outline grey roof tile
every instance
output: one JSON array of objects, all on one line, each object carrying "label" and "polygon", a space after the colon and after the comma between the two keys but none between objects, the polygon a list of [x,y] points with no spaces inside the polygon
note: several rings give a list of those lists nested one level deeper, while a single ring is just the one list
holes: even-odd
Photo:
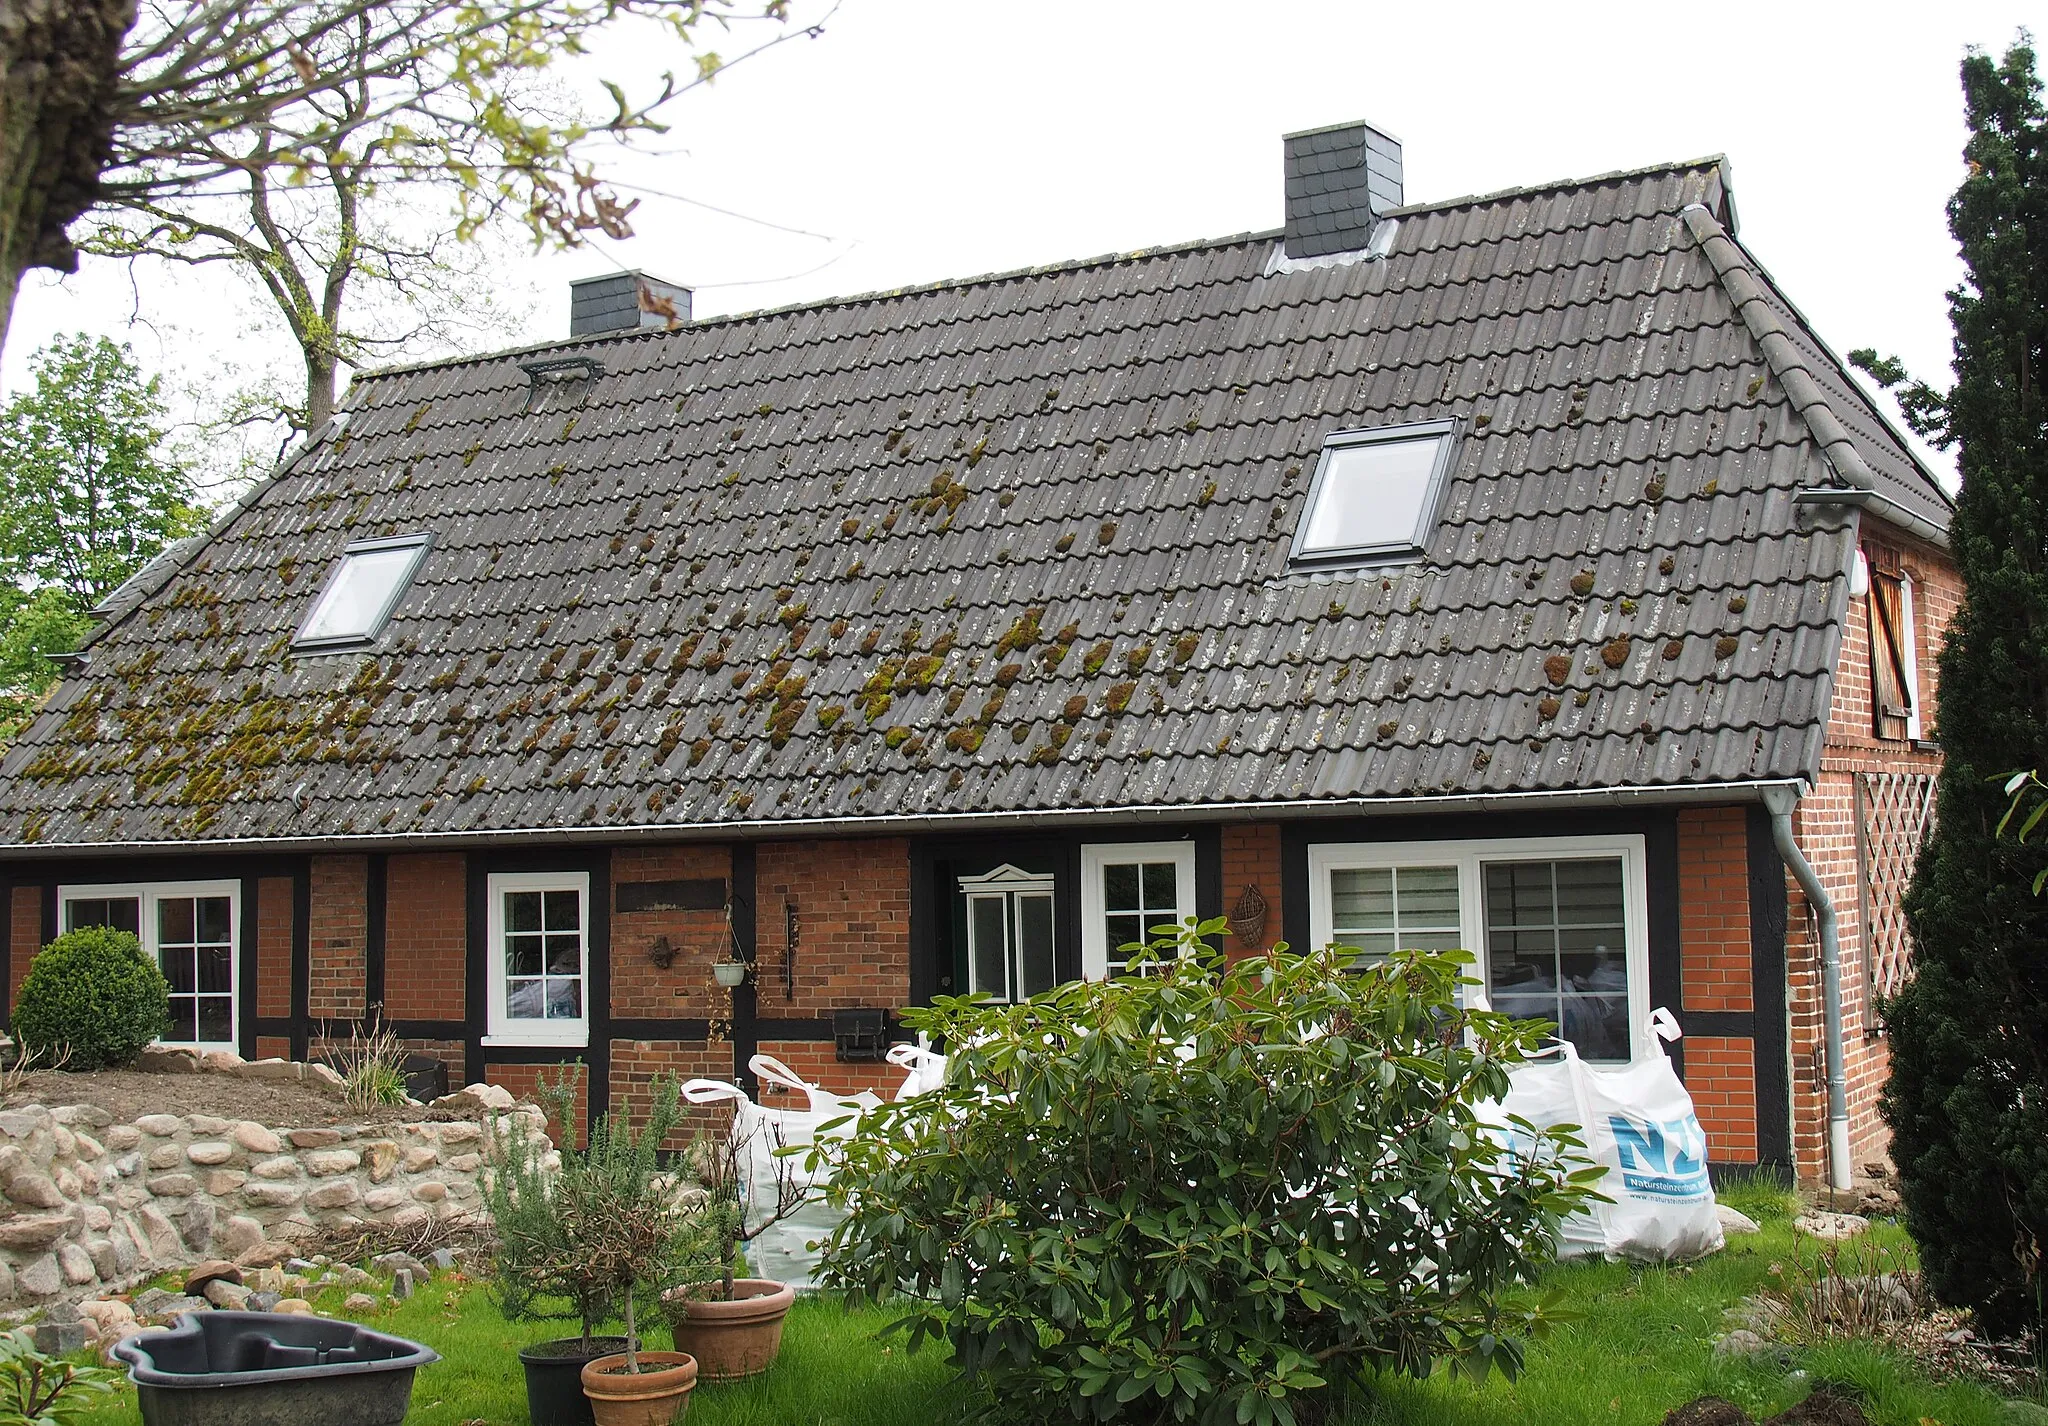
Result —
[{"label": "grey roof tile", "polygon": [[[1679,214],[1723,203],[1719,168],[1703,163],[1405,211],[1390,258],[1268,273],[1270,234],[579,342],[604,375],[533,389],[512,353],[369,376],[351,394],[346,435],[299,454],[175,574],[139,588],[0,766],[0,846],[731,823],[1724,782],[1810,773],[1826,711],[1850,546],[1840,527],[1803,523],[1790,492],[1826,478],[1820,447],[1775,380],[1748,392],[1766,357]],[[1468,424],[1426,555],[1405,569],[1289,574],[1286,552],[1322,439],[1337,429],[1451,416]],[[363,654],[290,658],[289,633],[341,546],[354,537],[431,528],[437,543],[377,648]],[[1888,492],[1945,520],[1912,459],[1767,278],[1757,278],[1827,401]],[[1629,656],[1612,670],[1600,649],[1625,636]]]}]

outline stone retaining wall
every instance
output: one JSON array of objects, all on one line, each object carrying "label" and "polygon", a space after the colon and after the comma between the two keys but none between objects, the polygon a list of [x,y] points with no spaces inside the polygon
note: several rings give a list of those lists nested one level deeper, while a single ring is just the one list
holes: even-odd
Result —
[{"label": "stone retaining wall", "polygon": [[412,1225],[475,1214],[480,1207],[483,1158],[492,1135],[515,1116],[545,1146],[545,1116],[537,1107],[522,1105],[480,1119],[351,1127],[280,1129],[200,1115],[149,1114],[129,1124],[114,1124],[106,1111],[89,1106],[27,1107],[0,1114],[0,1310],[121,1289],[151,1275],[214,1257],[256,1267],[281,1261],[298,1245],[331,1230],[345,1232],[366,1223]]}]

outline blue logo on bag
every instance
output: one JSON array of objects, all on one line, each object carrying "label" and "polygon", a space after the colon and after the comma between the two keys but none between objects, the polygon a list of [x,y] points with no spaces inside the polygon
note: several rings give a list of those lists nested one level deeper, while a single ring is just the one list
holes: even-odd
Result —
[{"label": "blue logo on bag", "polygon": [[1694,1114],[1671,1120],[1636,1120],[1627,1114],[1608,1115],[1622,1171],[1622,1183],[1629,1192],[1664,1199],[1696,1199],[1712,1195],[1706,1164],[1706,1138]]}]

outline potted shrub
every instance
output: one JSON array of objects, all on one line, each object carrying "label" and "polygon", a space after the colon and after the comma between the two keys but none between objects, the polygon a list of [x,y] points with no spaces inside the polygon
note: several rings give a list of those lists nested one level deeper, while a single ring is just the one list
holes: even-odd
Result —
[{"label": "potted shrub", "polygon": [[[740,1276],[742,1247],[801,1207],[808,1195],[771,1119],[736,1114],[730,1134],[698,1139],[693,1154],[706,1198],[699,1212],[699,1248],[691,1257],[707,1270],[661,1295],[677,1349],[693,1355],[703,1380],[734,1380],[764,1372],[779,1355],[784,1321],[795,1297],[793,1286],[775,1280]],[[754,1215],[748,1214],[748,1187],[754,1188]]]},{"label": "potted shrub", "polygon": [[703,1228],[700,1195],[685,1194],[675,1175],[661,1171],[659,1148],[681,1122],[679,1086],[674,1076],[661,1076],[654,1081],[648,1119],[636,1135],[629,1117],[606,1113],[592,1126],[589,1149],[581,1156],[588,1169],[564,1205],[564,1215],[593,1280],[620,1305],[627,1340],[624,1351],[585,1363],[581,1370],[582,1388],[591,1405],[596,1426],[662,1426],[683,1416],[699,1373],[695,1360],[686,1352],[642,1350],[635,1331],[638,1302],[674,1273],[679,1262],[697,1252]]},{"label": "potted shrub", "polygon": [[[619,1303],[613,1282],[591,1255],[586,1237],[592,1224],[588,1206],[599,1179],[611,1170],[611,1135],[594,1132],[589,1150],[579,1152],[565,1143],[558,1172],[545,1167],[548,1145],[530,1134],[521,1120],[505,1119],[505,1132],[493,1137],[485,1182],[486,1204],[496,1236],[491,1291],[499,1310],[511,1321],[576,1321],[580,1335],[533,1343],[518,1353],[525,1374],[531,1426],[594,1426],[592,1407],[582,1387],[582,1369],[590,1362],[620,1353],[633,1345],[629,1337],[596,1334],[599,1327],[619,1318]],[[566,1072],[556,1083],[543,1080],[538,1096],[554,1124],[571,1125],[577,1080]]]}]

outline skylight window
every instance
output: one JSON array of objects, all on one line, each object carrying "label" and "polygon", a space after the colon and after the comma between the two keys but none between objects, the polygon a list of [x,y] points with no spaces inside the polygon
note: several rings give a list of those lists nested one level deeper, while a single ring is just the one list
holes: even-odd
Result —
[{"label": "skylight window", "polygon": [[1455,422],[1442,421],[1337,433],[1327,437],[1294,541],[1292,560],[1297,566],[1375,563],[1406,559],[1420,552],[1434,517],[1454,446]]},{"label": "skylight window", "polygon": [[380,633],[411,580],[431,542],[431,536],[422,534],[355,542],[344,548],[341,560],[330,575],[298,632],[295,645],[301,648],[339,647],[369,642]]}]

